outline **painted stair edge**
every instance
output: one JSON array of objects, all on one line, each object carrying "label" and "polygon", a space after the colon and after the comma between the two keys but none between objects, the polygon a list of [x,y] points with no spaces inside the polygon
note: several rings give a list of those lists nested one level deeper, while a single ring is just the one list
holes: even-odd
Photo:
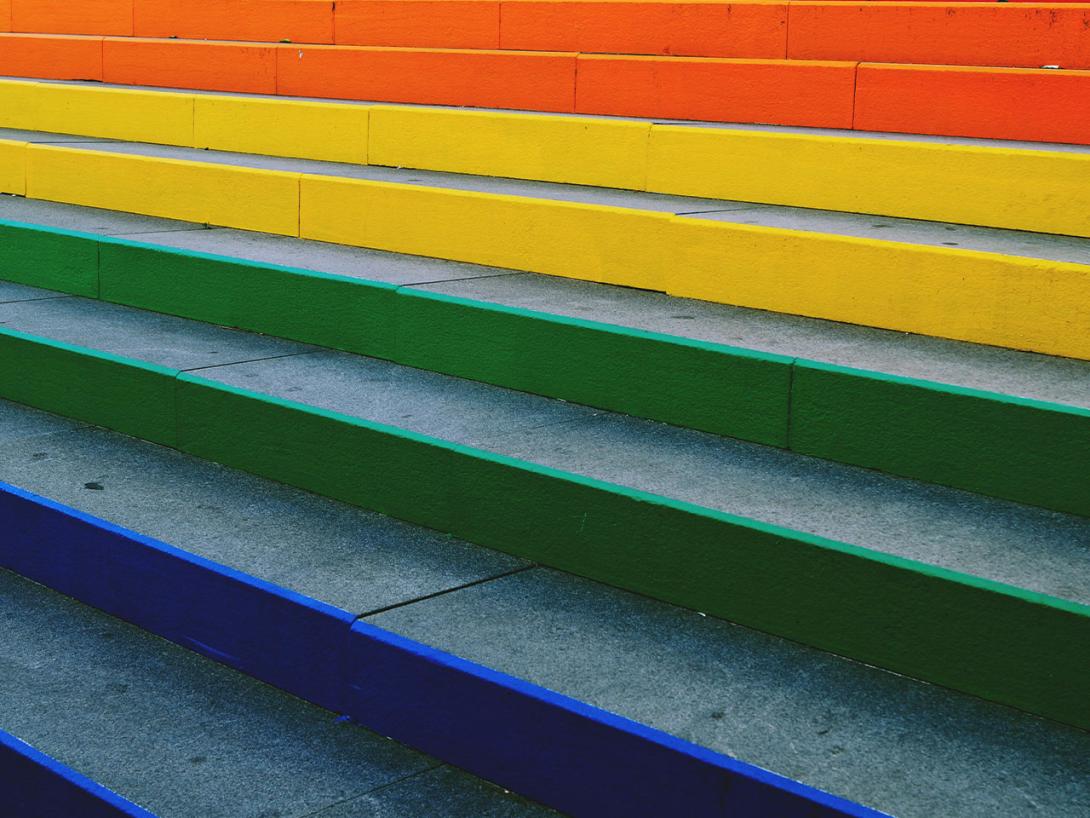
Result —
[{"label": "painted stair edge", "polygon": [[886,139],[685,126],[599,118],[372,104],[364,105],[113,88],[22,80],[0,80],[0,122],[4,127],[177,146],[377,166],[410,168],[854,212],[1090,237],[1090,194],[1071,182],[1090,166],[1090,155],[1026,147],[961,145]]},{"label": "painted stair edge", "polygon": [[[154,814],[134,804],[7,732],[0,730],[0,810],[3,814],[20,818],[64,818],[69,815],[84,818],[157,818]],[[0,483],[0,494],[7,489]]]},{"label": "painted stair edge", "polygon": [[349,613],[0,482],[0,514],[6,523],[0,558],[6,568],[319,705],[347,714],[355,722],[490,780],[513,791],[573,815],[663,815],[670,811],[693,816],[751,815],[879,817],[881,813],[793,781],[532,684],[359,621]]},{"label": "painted stair edge", "polygon": [[648,210],[429,186],[240,167],[210,160],[204,151],[195,159],[138,156],[113,151],[0,140],[0,191],[39,199],[188,221],[663,292],[669,295],[1090,360],[1090,265],[967,249],[720,221]]},{"label": "painted stair edge", "polygon": [[1090,516],[1090,484],[1081,478],[1090,449],[1090,410],[890,375],[415,290],[383,283],[0,220],[0,279],[313,344],[748,441],[1060,511]]},{"label": "painted stair edge", "polygon": [[716,511],[320,409],[227,386],[186,373],[9,330],[0,330],[0,397],[109,428],[553,567],[1086,729],[1090,727],[1090,700],[1083,693],[1090,670],[1090,606]]}]

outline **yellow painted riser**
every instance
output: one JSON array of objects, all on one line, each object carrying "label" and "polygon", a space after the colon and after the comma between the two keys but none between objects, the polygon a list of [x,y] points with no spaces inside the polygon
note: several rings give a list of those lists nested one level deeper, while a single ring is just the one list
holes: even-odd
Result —
[{"label": "yellow painted riser", "polygon": [[21,185],[20,163],[25,160],[26,194],[31,197],[193,221],[664,291],[675,295],[1053,354],[1090,359],[1090,266],[1031,260],[994,254],[722,223],[637,210],[280,172],[0,141],[0,177]]},{"label": "yellow painted riser", "polygon": [[657,125],[608,118],[548,116],[396,106],[373,106],[110,89],[0,80],[0,126],[291,157],[500,176],[865,213],[1090,237],[1090,155],[1064,151],[1022,150],[848,137],[815,136],[701,127]]}]

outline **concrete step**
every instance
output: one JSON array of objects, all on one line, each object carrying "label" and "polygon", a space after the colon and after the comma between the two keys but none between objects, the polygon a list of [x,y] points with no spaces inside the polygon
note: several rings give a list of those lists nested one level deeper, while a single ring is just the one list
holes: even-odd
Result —
[{"label": "concrete step", "polygon": [[[266,43],[56,34],[0,33],[0,74],[43,79],[94,80],[120,84],[348,99],[535,110],[539,111],[761,123],[1088,144],[1090,133],[1078,110],[1090,92],[1090,81],[1084,71],[1059,71],[1048,68],[1011,68],[796,59],[739,59],[494,49],[445,49]],[[1068,41],[1080,39],[1083,17],[1060,10],[1054,14],[1068,16]],[[975,96],[975,106],[960,104],[968,96]]]},{"label": "concrete step", "polygon": [[[785,452],[366,358],[93,301],[22,291],[0,309],[9,372],[3,379],[4,396],[107,426],[557,567],[1083,726],[1085,700],[1074,686],[1086,657],[1085,545],[1090,529],[1086,518],[1036,509]],[[889,629],[913,628],[913,639],[889,641]]]},{"label": "concrete step", "polygon": [[1084,321],[1088,240],[860,216],[636,192],[265,157],[131,143],[95,142],[80,146],[0,142],[0,156],[11,175],[5,190],[37,198],[122,210],[661,291],[679,296],[1075,357],[1090,357]]},{"label": "concrete step", "polygon": [[0,655],[5,668],[0,684],[4,704],[0,726],[73,769],[163,818],[278,815],[366,816],[428,814],[459,816],[543,816],[553,814],[404,746],[337,719],[335,715],[5,571],[0,571]]},{"label": "concrete step", "polygon": [[1090,231],[1085,211],[1086,189],[1076,181],[1087,172],[1086,146],[927,137],[790,127],[701,124],[642,119],[555,115],[327,101],[108,87],[95,83],[0,81],[0,127],[299,158],[591,185],[663,193],[1086,236]]},{"label": "concrete step", "polygon": [[[759,766],[899,816],[1021,816],[1029,807],[1047,814],[1077,814],[1090,799],[1086,785],[1087,733],[658,602],[525,562],[124,436],[5,402],[0,404],[0,478],[58,502],[344,610],[363,621]],[[130,689],[168,699],[175,710],[206,706],[189,674],[164,674],[155,684],[107,677],[106,666],[129,671],[142,660],[133,640],[156,645],[157,668],[167,661],[203,668],[209,677],[240,677],[72,603],[58,599],[59,605],[106,625],[80,629],[68,640],[49,642],[52,651],[72,654],[52,672],[62,677],[69,663],[90,663],[102,685],[130,684]],[[262,685],[238,681],[262,695],[237,703],[215,687],[216,713],[231,706],[256,708],[243,729],[258,742],[276,694]],[[19,608],[15,630],[4,629],[20,655],[35,649],[51,622],[34,609]],[[68,748],[68,761],[87,764],[99,781],[111,780],[102,738],[90,746]],[[343,755],[345,725],[319,720],[311,746],[331,742]],[[14,724],[37,738],[50,734],[35,711]],[[103,724],[133,705],[131,695],[110,697]],[[451,704],[449,687],[413,704],[423,710]],[[6,583],[42,599],[57,596],[10,578]],[[130,593],[125,568],[116,571],[114,596]],[[110,643],[87,642],[87,632],[117,634]],[[189,731],[187,714],[177,713],[170,730]],[[163,688],[183,682],[188,692],[183,697]],[[84,682],[78,695],[90,697],[100,689]],[[303,713],[322,712],[287,698]],[[57,695],[73,695],[66,684],[58,683]],[[200,752],[214,763],[225,763],[213,752]],[[350,759],[340,759],[333,772],[350,766]],[[23,597],[5,594],[9,607]]]}]

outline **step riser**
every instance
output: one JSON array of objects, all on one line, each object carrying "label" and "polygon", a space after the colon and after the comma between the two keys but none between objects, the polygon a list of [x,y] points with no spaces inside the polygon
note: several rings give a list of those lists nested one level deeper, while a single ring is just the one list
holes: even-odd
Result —
[{"label": "step riser", "polygon": [[291,96],[516,109],[550,112],[755,123],[1083,144],[1090,144],[1090,127],[1082,113],[1090,96],[1090,72],[819,61],[755,61],[681,57],[659,58],[549,52],[380,49],[346,46],[248,44],[187,40],[150,40],[26,34],[0,34],[0,75],[48,79],[95,80],[110,83]]},{"label": "step riser", "polygon": [[598,186],[678,195],[844,211],[1090,237],[1090,190],[1080,181],[1090,175],[1090,156],[1071,152],[1043,152],[894,141],[674,126],[640,122],[388,106],[353,105],[140,91],[0,80],[0,127],[278,156]]},{"label": "step riser", "polygon": [[5,815],[29,817],[78,816],[82,818],[156,818],[153,814],[129,802],[4,731],[0,731],[0,809]]},{"label": "step riser", "polygon": [[[0,509],[12,535],[0,552],[0,562],[7,568],[214,659],[323,706],[344,712],[365,726],[490,779],[503,786],[574,815],[660,815],[670,807],[694,816],[718,816],[725,807],[737,815],[830,816],[878,816],[868,810],[510,677],[448,655],[354,619],[352,615],[10,487],[0,486]],[[564,757],[556,758],[553,747],[565,745]]]},{"label": "step riser", "polygon": [[678,296],[1090,360],[1090,336],[1080,330],[1090,323],[1090,276],[1085,265],[767,227],[756,227],[640,210],[228,166],[89,150],[0,141],[0,181],[5,192],[41,199],[198,222],[666,292]]},{"label": "step riser", "polygon": [[[802,534],[341,415],[236,389],[192,376],[5,331],[0,396],[173,446],[188,453],[451,534],[472,542],[920,678],[1083,727],[1090,727],[1090,704],[1077,691],[1090,669],[1090,657],[1081,648],[1090,630],[1090,614],[1084,606]],[[911,628],[912,640],[890,638]],[[173,401],[162,396],[173,385]]]},{"label": "step riser", "polygon": [[17,0],[9,21],[0,18],[0,31],[278,42],[346,45],[587,52],[737,58],[847,60],[882,62],[1014,66],[1036,68],[1053,63],[1071,69],[1089,68],[1085,22],[1090,14],[1083,8],[1022,8],[1005,5],[896,5],[880,3],[656,3],[530,2],[343,0],[337,3],[295,2],[234,2],[230,7],[208,0],[181,5],[170,0],[54,4],[45,0]]},{"label": "step riser", "polygon": [[1090,517],[1090,490],[1081,479],[1084,451],[1090,451],[1090,414],[1086,410],[1000,396],[856,370],[486,304],[374,282],[342,278],[80,234],[0,223],[0,279],[395,361],[402,364],[782,448]]}]

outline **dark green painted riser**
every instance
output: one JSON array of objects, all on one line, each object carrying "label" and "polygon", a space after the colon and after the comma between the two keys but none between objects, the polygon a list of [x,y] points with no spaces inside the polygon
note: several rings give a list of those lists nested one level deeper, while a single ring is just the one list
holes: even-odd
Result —
[{"label": "dark green painted riser", "polygon": [[[187,374],[149,367],[1,331],[5,365],[0,371],[0,395],[97,423],[144,430],[148,438],[199,456],[423,525],[545,564],[1085,728],[1090,728],[1090,697],[1085,696],[1085,680],[1090,677],[1090,608],[713,511],[221,385]],[[57,377],[27,390],[21,375],[31,365],[70,373],[101,362],[113,364],[95,370],[96,400],[89,404],[69,398]],[[173,418],[131,419],[129,410],[159,401],[176,413]],[[174,400],[161,399],[164,381],[175,389]]]},{"label": "dark green painted riser", "polygon": [[421,368],[796,451],[809,455],[1090,517],[1090,411],[833,366],[394,287],[389,285],[43,228],[0,224],[0,278],[391,360]]}]

